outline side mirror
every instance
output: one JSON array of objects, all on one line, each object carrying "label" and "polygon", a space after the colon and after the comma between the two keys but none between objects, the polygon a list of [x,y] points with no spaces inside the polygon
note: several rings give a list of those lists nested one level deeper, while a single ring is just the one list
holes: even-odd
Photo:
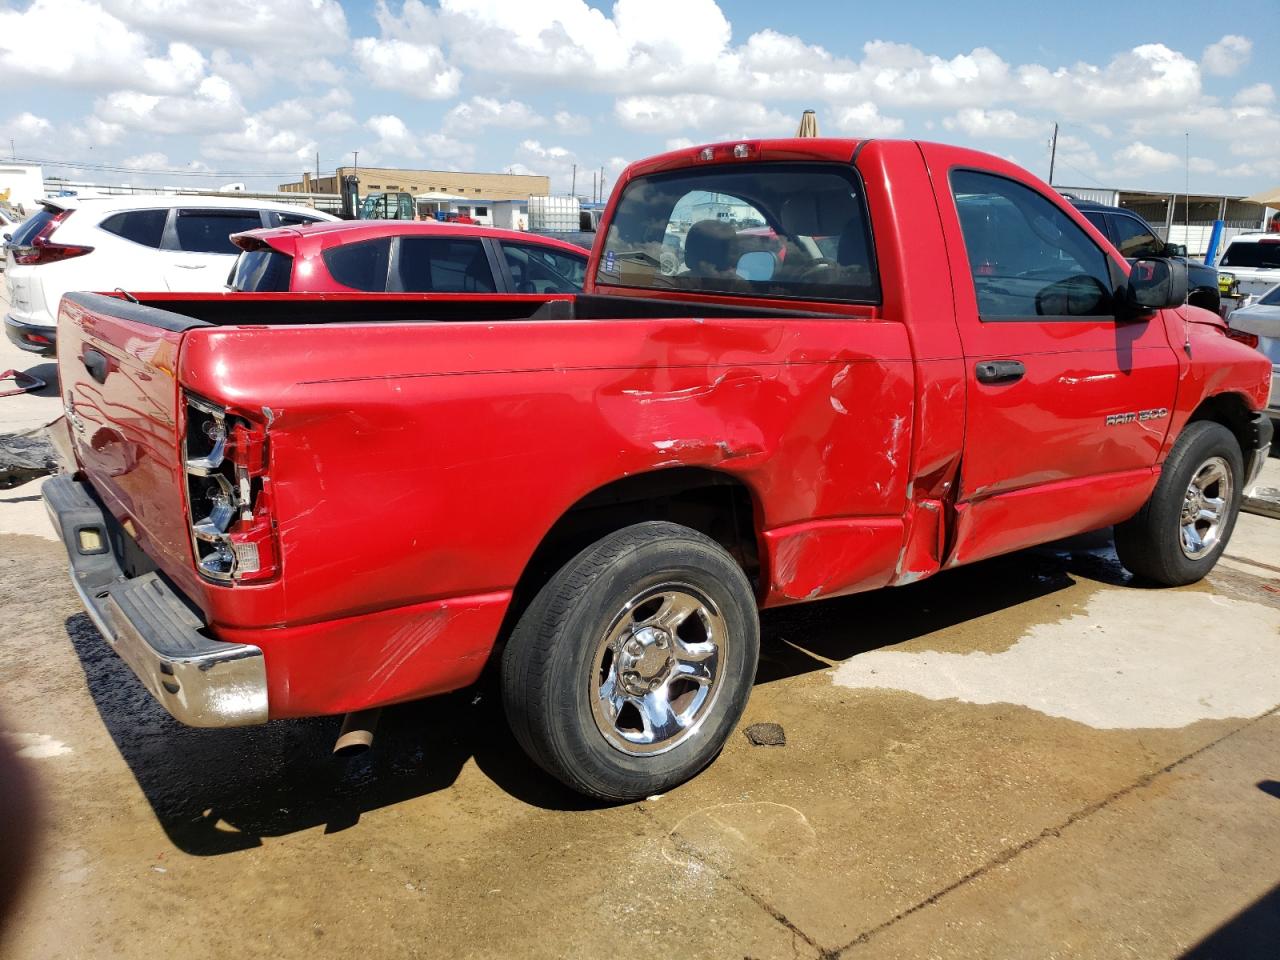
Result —
[{"label": "side mirror", "polygon": [[1169,257],[1187,257],[1187,247],[1183,244],[1165,244],[1164,256]]},{"label": "side mirror", "polygon": [[1187,264],[1166,259],[1141,259],[1134,262],[1126,286],[1126,302],[1137,311],[1156,310],[1181,306],[1186,300],[1188,289]]},{"label": "side mirror", "polygon": [[735,273],[744,280],[758,282],[772,279],[776,267],[777,259],[773,253],[766,251],[752,251],[741,255],[737,263]]}]

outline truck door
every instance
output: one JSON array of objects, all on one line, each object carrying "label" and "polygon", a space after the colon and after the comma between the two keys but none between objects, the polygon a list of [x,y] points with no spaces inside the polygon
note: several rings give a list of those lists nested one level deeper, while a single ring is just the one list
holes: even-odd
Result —
[{"label": "truck door", "polygon": [[[1155,484],[1154,470],[1175,397],[1178,363],[1159,315],[1117,320],[1117,290],[1125,276],[1123,268],[1058,203],[1024,181],[990,171],[952,167],[938,193],[955,283],[956,309],[967,375],[966,428],[951,563],[966,562],[1107,525],[1134,514]],[[947,169],[945,158],[931,169]]]}]

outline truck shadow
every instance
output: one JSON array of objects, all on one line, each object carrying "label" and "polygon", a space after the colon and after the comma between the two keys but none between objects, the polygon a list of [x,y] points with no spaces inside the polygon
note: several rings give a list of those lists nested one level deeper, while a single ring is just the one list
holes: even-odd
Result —
[{"label": "truck shadow", "polygon": [[[492,682],[445,697],[392,707],[383,713],[373,749],[354,760],[340,761],[329,756],[341,718],[278,721],[259,727],[209,730],[182,726],[161,708],[102,639],[85,614],[68,617],[65,628],[84,669],[87,685],[107,730],[174,845],[192,856],[220,855],[261,845],[262,840],[323,826],[327,834],[356,826],[362,814],[452,787],[469,759],[500,788],[522,802],[545,809],[576,810],[598,806],[556,783],[524,756],[509,733]],[[1106,538],[1017,553],[906,587],[769,611],[762,616],[762,655],[756,683],[768,683],[817,670],[869,650],[898,643],[1038,599],[1074,584],[1073,573],[1104,582],[1126,581]]]}]

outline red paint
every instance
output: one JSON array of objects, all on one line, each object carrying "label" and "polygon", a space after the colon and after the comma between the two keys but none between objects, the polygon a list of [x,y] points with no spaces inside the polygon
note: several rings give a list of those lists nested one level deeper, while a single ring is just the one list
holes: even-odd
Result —
[{"label": "red paint", "polygon": [[[334,279],[323,256],[325,252],[337,247],[387,237],[426,237],[464,240],[486,238],[568,254],[580,260],[587,255],[583,248],[564,241],[542,235],[475,225],[471,218],[457,217],[448,222],[370,221],[321,222],[307,225],[256,230],[234,235],[237,245],[246,250],[268,248],[293,258],[288,289],[292,291],[350,293],[356,290]],[[501,283],[501,275],[495,275],[494,282]]]},{"label": "red paint", "polygon": [[[1269,387],[1270,365],[1188,308],[1129,322],[982,323],[947,176],[954,165],[987,169],[1029,184],[1102,239],[1044,184],[1008,163],[970,151],[910,142],[869,141],[859,153],[884,294],[882,305],[789,304],[823,317],[718,319],[681,307],[658,319],[429,322],[434,306],[478,301],[538,305],[548,297],[304,294],[147,296],[149,305],[291,301],[421,302],[423,322],[200,327],[178,334],[65,303],[60,318],[61,374],[83,428],[69,431],[82,468],[119,518],[132,520],[144,548],[202,610],[218,638],[255,643],[266,653],[273,716],[333,713],[455,689],[475,680],[493,646],[511,594],[537,546],[573,503],[622,478],[679,466],[732,475],[750,491],[762,564],[760,600],[766,606],[914,581],[940,569],[1095,528],[1130,516],[1150,493],[1173,438],[1205,397],[1230,393],[1261,410]],[[194,574],[179,467],[182,387],[268,425],[268,477],[282,572],[264,583],[213,584]],[[755,142],[743,164],[798,159],[850,163],[855,141],[780,140]],[[975,381],[977,361],[1023,359],[1028,374],[1018,383],[991,386]],[[694,147],[642,162],[622,174],[619,190],[637,175],[699,163]],[[611,295],[735,305],[742,298],[609,288]],[[89,379],[79,358],[90,346],[109,355],[112,369],[103,386]],[[1167,418],[1106,427],[1106,414],[1167,406]],[[272,231],[321,239],[332,230]]]}]

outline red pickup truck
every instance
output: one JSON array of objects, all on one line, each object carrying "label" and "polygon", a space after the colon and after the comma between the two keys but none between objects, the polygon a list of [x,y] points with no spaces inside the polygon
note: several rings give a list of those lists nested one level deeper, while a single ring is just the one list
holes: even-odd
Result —
[{"label": "red pickup truck", "polygon": [[[1149,582],[1188,584],[1212,568],[1231,534],[1242,492],[1268,453],[1269,362],[1227,335],[1218,316],[1185,304],[1186,271],[1167,260],[1139,260],[1132,266],[1054,190],[1014,165],[978,152],[927,143],[807,139],[747,141],[681,150],[631,165],[616,185],[580,296],[70,295],[62,302],[57,340],[65,414],[57,432],[70,472],[47,482],[43,495],[70,554],[74,582],[98,628],[175,718],[205,727],[359,711],[462,688],[495,666],[515,738],[542,767],[577,790],[614,801],[662,791],[706,766],[738,720],[753,681],[759,642],[757,609],[913,582],[944,569],[1112,524],[1123,564]],[[684,235],[680,265],[663,272],[664,238]]]}]

